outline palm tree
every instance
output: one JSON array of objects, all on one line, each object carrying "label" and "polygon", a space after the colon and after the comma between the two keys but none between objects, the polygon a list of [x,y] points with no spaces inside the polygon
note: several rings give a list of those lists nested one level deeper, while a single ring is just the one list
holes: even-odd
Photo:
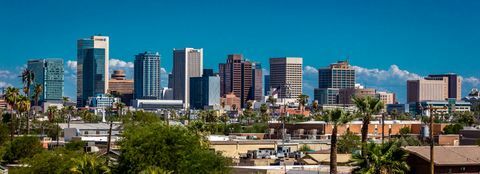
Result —
[{"label": "palm tree", "polygon": [[13,139],[15,131],[15,122],[16,116],[13,112],[13,110],[17,110],[16,109],[19,93],[19,89],[17,88],[11,87],[7,87],[5,96],[7,104],[10,106],[11,110],[10,129],[11,129],[10,136],[12,142],[13,140]]},{"label": "palm tree", "polygon": [[57,112],[57,106],[49,106],[47,109],[48,118],[50,122],[52,122],[56,119],[55,116]]},{"label": "palm tree", "polygon": [[365,147],[367,139],[368,133],[368,128],[372,115],[378,113],[383,109],[384,105],[382,101],[379,100],[381,99],[376,98],[372,98],[369,96],[365,96],[367,97],[355,97],[353,98],[353,102],[357,108],[361,118],[362,118],[363,125],[361,131],[362,137],[361,135],[362,145],[362,154],[365,154]]},{"label": "palm tree", "polygon": [[123,108],[126,106],[125,103],[121,102],[117,102],[115,103],[117,110],[118,117],[119,116],[121,116],[123,112]]},{"label": "palm tree", "polygon": [[71,118],[74,114],[75,110],[74,106],[67,106],[65,107],[64,107],[67,114],[67,118],[68,128],[70,128],[70,124]]},{"label": "palm tree", "polygon": [[345,112],[339,109],[335,109],[326,113],[323,118],[324,121],[331,124],[333,126],[331,138],[330,157],[330,173],[332,174],[336,174],[337,172],[337,128],[339,125],[343,125],[347,123],[353,119],[353,118],[350,113],[345,113]]},{"label": "palm tree", "polygon": [[366,157],[362,156],[364,154],[359,154],[357,153],[352,155],[353,166],[354,164],[358,167],[354,169],[353,173],[359,173],[382,174],[400,174],[407,173],[410,168],[406,162],[408,155],[408,153],[401,149],[398,141],[391,141],[384,144],[377,144],[373,142],[366,144],[367,152]]},{"label": "palm tree", "polygon": [[270,103],[269,107],[270,105],[270,111],[271,109],[270,113],[271,112],[273,118],[274,110],[273,111],[274,107],[275,103],[276,105],[277,99],[275,98],[271,95],[270,95],[267,100],[268,103]]},{"label": "palm tree", "polygon": [[35,106],[39,106],[38,103],[39,98],[42,92],[43,92],[43,88],[41,84],[35,84],[34,87],[34,92],[33,90],[34,94]]},{"label": "palm tree", "polygon": [[142,174],[171,174],[174,172],[166,170],[165,170],[155,166],[150,166],[148,167],[139,173]]},{"label": "palm tree", "polygon": [[[28,100],[30,100],[31,96],[30,92],[30,88],[33,82],[34,82],[35,76],[33,71],[28,69],[24,69],[22,73],[20,77],[21,77],[23,85],[24,85],[24,92],[27,97]],[[27,133],[28,135],[30,130],[29,126],[30,112],[28,112],[29,110],[27,112],[26,118],[27,126]]]},{"label": "palm tree", "polygon": [[268,113],[268,108],[267,104],[261,104],[260,109],[261,116],[262,118],[261,117],[262,122],[267,123],[269,120],[268,115],[267,111]]},{"label": "palm tree", "polygon": [[18,98],[17,105],[17,109],[20,115],[26,113],[27,117],[27,125],[26,123],[27,129],[27,136],[29,133],[29,123],[28,118],[29,120],[28,113],[30,109],[31,104],[30,100],[27,96],[21,95]]},{"label": "palm tree", "polygon": [[317,100],[313,100],[315,101],[312,101],[312,109],[313,113],[317,113],[319,109],[319,104]]},{"label": "palm tree", "polygon": [[86,174],[101,173],[105,174],[106,173],[111,173],[110,169],[105,165],[105,161],[102,158],[87,154],[84,154],[83,156],[76,158],[71,159],[73,163],[71,169],[70,167],[70,172],[74,173],[75,174]]},{"label": "palm tree", "polygon": [[305,109],[305,106],[308,102],[309,96],[304,94],[302,94],[297,97],[297,101],[299,104],[299,109],[302,111],[302,115]]}]

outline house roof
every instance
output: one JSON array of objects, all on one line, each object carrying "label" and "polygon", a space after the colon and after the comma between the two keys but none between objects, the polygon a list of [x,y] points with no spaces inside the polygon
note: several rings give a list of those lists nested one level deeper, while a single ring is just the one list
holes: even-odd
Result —
[{"label": "house roof", "polygon": [[[322,163],[329,163],[330,161],[330,156],[329,152],[328,154],[323,153],[319,154],[318,153],[314,153],[312,154],[308,154],[304,157],[303,161],[307,160],[309,163],[312,160],[318,163],[315,164]],[[337,154],[337,162],[340,163],[346,163],[350,162],[351,156],[351,154]],[[311,159],[309,160],[306,159]]]},{"label": "house roof", "polygon": [[[480,165],[480,146],[435,146],[434,151],[434,159],[435,165],[441,166],[464,165]],[[427,161],[430,161],[430,146],[408,146],[403,148],[411,154],[411,155],[415,155]]]}]

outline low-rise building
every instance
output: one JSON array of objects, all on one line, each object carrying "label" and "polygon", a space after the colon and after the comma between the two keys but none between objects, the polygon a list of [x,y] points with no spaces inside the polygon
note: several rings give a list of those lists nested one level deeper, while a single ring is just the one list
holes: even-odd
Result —
[{"label": "low-rise building", "polygon": [[182,100],[164,100],[146,99],[134,99],[136,100],[132,100],[132,106],[137,109],[149,110],[154,111],[161,109],[184,109],[184,105]]},{"label": "low-rise building", "polygon": [[409,107],[410,105],[408,104],[387,104],[386,107],[386,111],[390,114],[392,114],[394,111],[395,109],[395,113],[396,111],[398,115],[399,114],[409,113],[410,109],[409,111]]},{"label": "low-rise building", "polygon": [[460,138],[460,145],[480,145],[480,128],[476,127],[465,127],[459,132]]},{"label": "low-rise building", "polygon": [[433,112],[439,114],[447,114],[455,112],[467,112],[471,111],[471,104],[470,102],[462,101],[458,101],[454,99],[449,99],[447,100],[425,101],[409,103],[409,105],[410,113],[416,115],[427,115],[430,113],[430,109],[433,108]]},{"label": "low-rise building", "polygon": [[[480,146],[434,146],[434,173],[480,173]],[[410,167],[409,173],[430,173],[430,146],[408,146],[404,148],[409,154],[407,159],[407,163]]]},{"label": "low-rise building", "polygon": [[120,98],[109,96],[108,96],[104,94],[99,94],[94,97],[88,97],[87,104],[89,107],[106,108],[111,107],[115,108],[116,107],[115,104],[116,103],[120,102]]}]

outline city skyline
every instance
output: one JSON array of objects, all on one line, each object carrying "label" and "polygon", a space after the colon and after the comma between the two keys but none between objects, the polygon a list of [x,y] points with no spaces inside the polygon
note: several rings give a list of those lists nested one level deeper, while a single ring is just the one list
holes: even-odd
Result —
[{"label": "city skyline", "polygon": [[[253,61],[257,61],[264,65],[262,69],[269,69],[268,59],[272,57],[287,56],[304,57],[304,92],[313,98],[313,90],[317,85],[317,69],[339,60],[348,59],[355,68],[358,76],[356,81],[367,87],[376,88],[383,91],[391,91],[397,93],[401,103],[406,101],[406,80],[430,74],[457,73],[464,78],[462,95],[466,95],[471,87],[478,87],[479,69],[469,62],[478,58],[476,41],[480,40],[478,18],[480,3],[475,1],[424,3],[414,1],[367,3],[316,2],[298,3],[283,1],[276,3],[269,1],[252,3],[232,2],[221,2],[221,6],[247,9],[252,13],[246,16],[226,13],[222,17],[214,14],[225,11],[211,2],[200,3],[193,2],[186,7],[190,11],[186,15],[176,11],[181,5],[170,2],[145,2],[151,6],[143,5],[145,12],[120,14],[137,5],[120,3],[114,4],[108,1],[98,4],[106,6],[110,13],[106,13],[100,9],[86,8],[85,16],[77,16],[76,12],[89,3],[69,4],[73,8],[68,11],[58,7],[67,4],[49,2],[41,3],[34,2],[26,6],[21,2],[14,2],[0,6],[2,16],[12,16],[6,20],[5,25],[18,27],[2,27],[0,31],[2,38],[9,40],[8,44],[3,43],[0,52],[0,59],[4,60],[0,66],[0,87],[9,84],[20,86],[17,73],[29,59],[37,57],[60,57],[64,59],[65,69],[65,95],[75,99],[75,83],[73,66],[76,59],[75,40],[99,33],[110,37],[110,72],[116,68],[125,69],[131,79],[132,75],[134,54],[144,50],[158,51],[162,56],[163,77],[161,86],[166,87],[166,77],[172,70],[171,49],[184,47],[205,48],[204,68],[211,68],[218,72],[216,65],[228,54],[238,53]],[[187,29],[185,24],[168,18],[196,16],[190,23],[198,25],[195,30]],[[152,26],[134,28],[123,26],[137,25],[136,19],[155,21]],[[26,9],[27,14],[18,14],[11,11],[21,7]],[[287,13],[271,13],[282,9],[292,9]],[[330,7],[341,7],[342,14],[334,11]],[[78,28],[71,28],[81,22],[88,24]],[[156,8],[159,14],[154,14],[146,11]],[[237,24],[246,24],[236,29],[229,27]],[[91,18],[100,14],[105,15],[100,19]],[[173,24],[177,24],[174,30],[167,28]],[[32,44],[25,40],[36,40]],[[202,11],[193,6],[202,7]],[[31,26],[40,29],[34,31]],[[275,27],[283,24],[284,27]],[[40,23],[47,20],[51,22]]]}]

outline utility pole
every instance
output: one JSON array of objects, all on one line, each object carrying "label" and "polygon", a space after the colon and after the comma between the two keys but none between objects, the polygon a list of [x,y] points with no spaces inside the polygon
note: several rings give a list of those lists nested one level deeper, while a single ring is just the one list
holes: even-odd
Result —
[{"label": "utility pole", "polygon": [[429,129],[430,139],[430,169],[431,169],[430,173],[433,174],[434,174],[434,145],[433,128],[433,120],[434,122],[433,116],[433,112],[434,110],[431,104],[429,105],[430,123]]}]

